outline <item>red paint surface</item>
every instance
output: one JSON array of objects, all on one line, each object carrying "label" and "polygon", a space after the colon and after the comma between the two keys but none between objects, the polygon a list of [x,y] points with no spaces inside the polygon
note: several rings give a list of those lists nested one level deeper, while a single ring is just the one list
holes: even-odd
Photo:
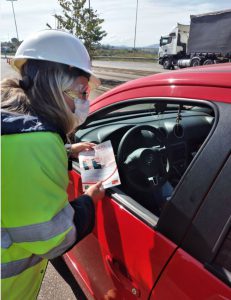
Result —
[{"label": "red paint surface", "polygon": [[[98,203],[96,210],[96,223],[93,233],[88,236],[69,252],[66,256],[69,266],[75,274],[76,278],[81,280],[85,284],[87,289],[94,292],[95,299],[102,299],[111,289],[116,295],[116,299],[136,299],[130,290],[135,286],[140,299],[147,299],[153,285],[167,261],[177,247],[174,244],[145,224],[109,197],[105,197],[102,201]],[[111,270],[108,262],[108,258],[115,261],[115,265],[113,266],[114,274]],[[77,183],[79,174],[72,172],[72,177],[75,177]],[[118,277],[114,276],[117,273]]]},{"label": "red paint surface", "polygon": [[231,289],[221,281],[208,271],[206,270],[204,266],[188,254],[181,249],[179,249],[171,260],[157,285],[154,289],[150,300],[164,300],[168,299],[175,300],[231,300]]},{"label": "red paint surface", "polygon": [[[202,300],[206,299],[210,300],[231,299],[230,288],[210,273],[197,261],[182,250],[177,248],[173,243],[155,231],[109,197],[105,197],[98,205],[96,209],[96,222],[94,231],[83,240],[65,256],[66,261],[76,278],[82,285],[83,290],[89,294],[95,299],[116,299],[120,300],[147,299],[155,283],[156,284],[150,299],[167,300]],[[159,74],[132,81],[122,85],[102,95],[91,102],[91,113],[108,105],[128,99],[148,97],[194,99],[231,103],[231,94],[230,90],[231,84],[231,63],[194,68]],[[82,193],[82,187],[80,177],[75,171],[70,171],[70,181],[68,191],[70,201]],[[136,288],[136,296],[132,294],[131,288]]]}]

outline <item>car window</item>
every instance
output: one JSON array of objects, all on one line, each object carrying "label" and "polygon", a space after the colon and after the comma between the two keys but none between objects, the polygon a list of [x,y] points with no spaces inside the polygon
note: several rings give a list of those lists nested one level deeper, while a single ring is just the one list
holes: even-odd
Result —
[{"label": "car window", "polygon": [[169,111],[178,110],[179,106],[179,104],[174,104],[160,103],[156,103],[150,102],[152,103],[140,103],[128,105],[121,107],[117,109],[113,109],[113,111],[108,112],[108,115],[117,115],[120,113],[130,113],[140,111],[140,112],[144,111],[149,111],[156,114],[165,112],[165,113]]},{"label": "car window", "polygon": [[206,111],[210,114],[212,114],[212,109],[208,107],[191,105],[186,105],[175,103],[168,103],[161,101],[163,102],[161,102],[139,103],[122,105],[121,103],[117,109],[117,105],[111,110],[105,113],[103,117],[109,116],[118,115],[117,116],[121,114],[122,115],[140,112],[140,113],[145,112],[149,112],[153,114],[164,114],[179,110],[179,107],[184,110],[199,111]]},{"label": "car window", "polygon": [[116,187],[130,197],[156,216],[160,216],[164,208],[171,199],[175,189],[183,175],[203,144],[213,127],[215,120],[215,115],[213,107],[204,101],[197,101],[170,99],[149,99],[143,99],[122,101],[108,107],[103,108],[90,116],[87,123],[78,130],[76,137],[77,141],[91,141],[97,143],[101,143],[107,140],[111,141],[115,155],[121,179],[121,185]]}]

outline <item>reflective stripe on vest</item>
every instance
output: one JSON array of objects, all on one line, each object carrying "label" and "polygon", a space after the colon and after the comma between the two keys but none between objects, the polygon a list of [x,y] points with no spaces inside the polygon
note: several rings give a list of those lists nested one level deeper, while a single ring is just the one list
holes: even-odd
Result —
[{"label": "reflective stripe on vest", "polygon": [[52,259],[61,255],[69,249],[73,244],[76,240],[76,229],[74,226],[71,231],[70,231],[66,234],[65,238],[62,243],[48,252],[44,254],[40,255],[43,257],[47,259]]},{"label": "reflective stripe on vest", "polygon": [[2,239],[1,244],[2,248],[6,249],[10,247],[14,243],[28,242],[45,241],[50,239],[64,232],[73,225],[73,219],[74,211],[70,204],[65,207],[56,215],[49,221],[41,223],[18,227],[2,228]]},{"label": "reflective stripe on vest", "polygon": [[65,238],[61,244],[54,248],[50,251],[44,254],[41,254],[41,256],[35,255],[34,254],[31,256],[27,258],[22,259],[1,264],[1,278],[3,279],[18,275],[22,272],[29,268],[35,265],[44,259],[51,259],[58,256],[62,254],[75,242],[76,238],[76,231],[75,226],[70,232],[69,231],[65,237]]},{"label": "reflective stripe on vest", "polygon": [[30,267],[32,267],[44,259],[36,255],[34,255],[30,256],[30,257],[6,263],[2,263],[1,266],[1,278],[3,279],[18,275],[19,274]]}]

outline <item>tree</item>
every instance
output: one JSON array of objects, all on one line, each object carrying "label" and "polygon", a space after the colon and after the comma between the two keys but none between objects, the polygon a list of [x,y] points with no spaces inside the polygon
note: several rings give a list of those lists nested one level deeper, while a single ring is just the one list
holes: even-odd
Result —
[{"label": "tree", "polygon": [[107,34],[102,28],[101,24],[104,22],[104,19],[99,18],[97,11],[98,10],[94,10],[86,5],[87,0],[58,0],[60,5],[63,10],[63,15],[55,15],[55,17],[58,21],[58,28],[60,29],[64,28],[81,39],[86,47],[91,57],[94,53],[95,49],[100,45],[100,42]]},{"label": "tree", "polygon": [[21,43],[17,38],[11,38],[11,42],[12,46],[11,47],[12,51],[16,51],[19,46]]}]

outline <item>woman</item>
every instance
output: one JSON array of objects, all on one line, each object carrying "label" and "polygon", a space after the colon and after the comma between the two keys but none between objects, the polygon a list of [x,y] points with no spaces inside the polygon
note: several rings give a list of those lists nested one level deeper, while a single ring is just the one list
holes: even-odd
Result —
[{"label": "woman", "polygon": [[86,193],[69,204],[66,191],[68,183],[68,174],[67,169],[68,155],[78,156],[78,152],[93,147],[91,143],[74,144],[67,153],[65,146],[68,142],[68,135],[85,120],[88,114],[89,103],[87,99],[89,84],[97,84],[97,80],[92,74],[89,56],[85,48],[78,38],[68,33],[57,30],[43,30],[26,39],[19,47],[11,64],[20,72],[21,79],[4,79],[1,84],[2,110],[2,299],[20,299],[27,300],[36,299],[44,274],[48,260],[59,256],[64,253],[91,231],[94,225],[94,205],[105,196],[100,182],[88,189]]}]

